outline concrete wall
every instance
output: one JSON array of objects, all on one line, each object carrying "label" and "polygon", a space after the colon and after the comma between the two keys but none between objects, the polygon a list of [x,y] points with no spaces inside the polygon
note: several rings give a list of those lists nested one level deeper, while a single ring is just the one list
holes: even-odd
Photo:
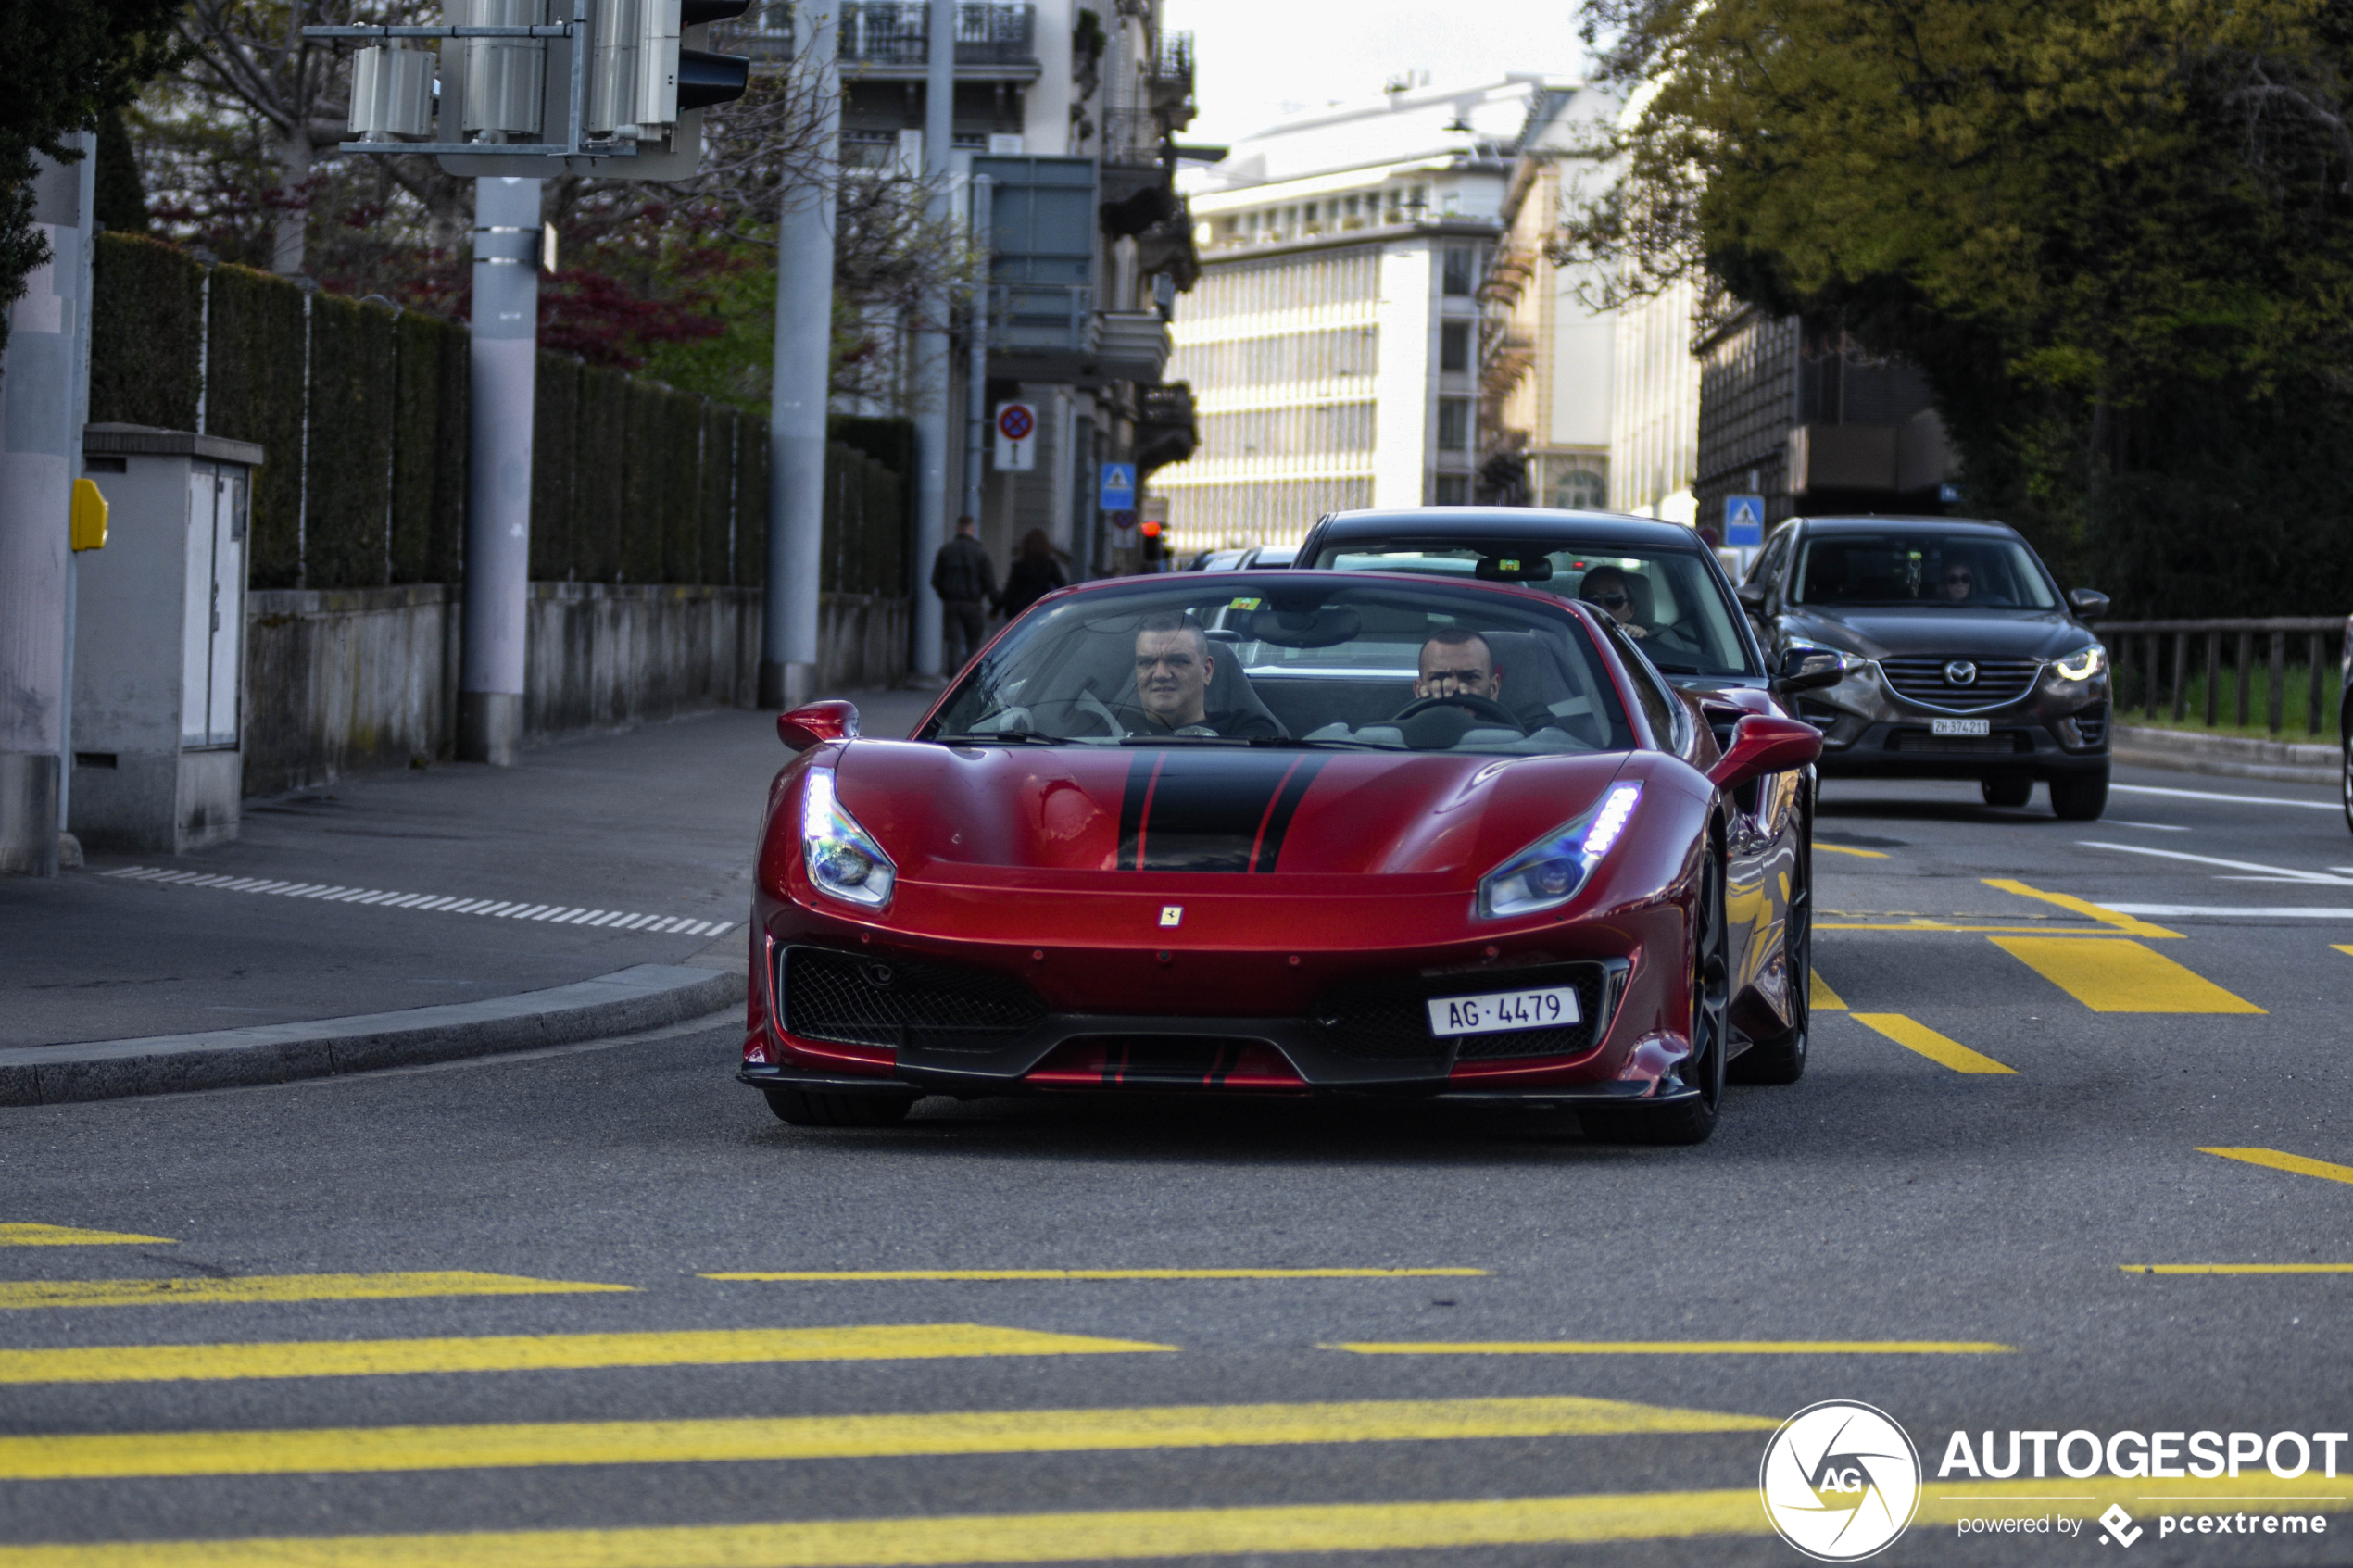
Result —
[{"label": "concrete wall", "polygon": [[[245,794],[263,795],[327,783],[339,776],[447,757],[452,744],[459,650],[459,595],[443,584],[341,591],[268,591],[249,594]],[[720,586],[533,583],[527,615],[526,744],[579,732],[626,727],[713,708],[754,706],[760,649],[760,591]],[[907,675],[907,602],[900,598],[828,594],[821,601],[820,688],[827,694],[896,684]]]}]

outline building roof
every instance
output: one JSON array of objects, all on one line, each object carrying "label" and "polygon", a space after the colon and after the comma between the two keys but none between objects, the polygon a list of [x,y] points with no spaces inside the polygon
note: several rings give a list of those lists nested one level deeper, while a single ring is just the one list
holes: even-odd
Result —
[{"label": "building roof", "polygon": [[1188,192],[1209,194],[1384,166],[1478,161],[1500,165],[1515,155],[1530,125],[1543,123],[1548,100],[1578,90],[1574,82],[1531,74],[1513,74],[1497,81],[1458,85],[1414,87],[1383,94],[1378,98],[1301,112],[1236,143],[1227,159],[1204,171],[1189,171]]}]

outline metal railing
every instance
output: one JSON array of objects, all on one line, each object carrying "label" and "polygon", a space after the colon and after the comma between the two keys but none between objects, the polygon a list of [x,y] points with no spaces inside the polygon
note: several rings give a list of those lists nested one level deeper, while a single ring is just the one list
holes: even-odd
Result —
[{"label": "metal railing", "polygon": [[2221,620],[2159,620],[2107,623],[2095,628],[2110,654],[2115,705],[2120,721],[2135,709],[2153,719],[2167,711],[2176,722],[2186,719],[2193,684],[2203,684],[2203,723],[2210,728],[2221,723],[2222,688],[2227,677],[2234,682],[2235,725],[2250,726],[2258,639],[2263,641],[2267,679],[2266,720],[2271,733],[2281,734],[2285,724],[2285,698],[2291,647],[2302,638],[2304,657],[2294,661],[2308,668],[2305,717],[2308,734],[2318,735],[2324,730],[2324,688],[2338,661],[2328,655],[2332,639],[2341,648],[2347,621],[2340,618],[2272,618]]}]

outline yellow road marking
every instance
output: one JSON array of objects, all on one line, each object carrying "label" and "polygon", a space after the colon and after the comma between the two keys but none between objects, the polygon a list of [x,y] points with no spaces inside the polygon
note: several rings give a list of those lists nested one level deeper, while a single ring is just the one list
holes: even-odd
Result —
[{"label": "yellow road marking", "polygon": [[177,1245],[170,1238],[31,1223],[0,1223],[0,1247],[80,1246],[145,1244],[160,1245]]},{"label": "yellow road marking", "polygon": [[1151,1352],[1174,1352],[1175,1346],[961,1323],[915,1323],[838,1327],[336,1341],[308,1341],[0,1350],[0,1385],[299,1378],[849,1361]]},{"label": "yellow road marking", "polygon": [[1811,1009],[1818,1010],[1846,1010],[1847,1005],[1817,972],[1809,970],[1809,1004]]},{"label": "yellow road marking", "polygon": [[1851,1012],[1850,1017],[1904,1047],[1961,1073],[2010,1074],[2016,1070],[1945,1036],[1903,1014]]},{"label": "yellow road marking", "polygon": [[2266,1010],[2220,987],[2171,959],[2138,943],[2120,938],[2050,940],[1995,937],[1993,942],[2095,1011],[2108,1012],[2189,1014],[2260,1014]]},{"label": "yellow road marking", "polygon": [[1834,844],[1817,838],[1813,842],[1812,847],[1859,858],[1888,859],[1888,855],[1880,851]]},{"label": "yellow road marking", "polygon": [[[1400,1502],[828,1520],[728,1525],[49,1545],[0,1549],[0,1568],[245,1568],[258,1562],[283,1568],[935,1568],[956,1564],[1060,1562],[1320,1552],[1428,1551],[1514,1545],[1557,1545],[1771,1533],[1754,1485],[1718,1490],[1541,1497],[1468,1501]],[[2347,1509],[2346,1482],[2312,1474],[2284,1481],[2259,1471],[2211,1482],[2166,1482],[2167,1498],[2254,1512],[2339,1512]],[[2054,1481],[1930,1483],[1922,1491],[1915,1525],[1947,1525],[1986,1508],[2044,1502]],[[2147,1481],[2104,1478],[2057,1483],[2079,1499],[2061,1511],[2095,1515],[2109,1503],[2143,1508]]]},{"label": "yellow road marking", "polygon": [[2044,924],[2034,925],[1959,923],[1916,916],[1906,922],[1816,922],[1814,929],[1820,931],[1846,931],[1919,934],[1958,934],[2113,937],[2112,928],[2105,926],[2076,927]]},{"label": "yellow road marking", "polygon": [[177,1278],[0,1282],[0,1309],[115,1306],[184,1303],[243,1303],[612,1292],[634,1290],[627,1286],[551,1280],[461,1271],[411,1273],[267,1275],[218,1278]]},{"label": "yellow road marking", "polygon": [[[2267,1274],[2353,1273],[2353,1262],[2319,1263],[2292,1263],[2202,1264],[2198,1263],[2158,1264],[2119,1264],[2122,1272],[2153,1274]],[[2348,1173],[2347,1179],[2353,1179],[2353,1173]]]},{"label": "yellow road marking", "polygon": [[700,1278],[721,1281],[781,1282],[1049,1282],[1253,1280],[1457,1277],[1483,1276],[1487,1272],[1481,1268],[1208,1268],[930,1270],[876,1271],[752,1271],[701,1273]]},{"label": "yellow road marking", "polygon": [[2202,1148],[2198,1151],[2227,1159],[2339,1183],[2353,1184],[2353,1168],[2271,1149],[2258,1148]]},{"label": "yellow road marking", "polygon": [[0,1481],[108,1479],[139,1476],[242,1475],[1088,1451],[1667,1433],[1771,1431],[1778,1419],[1574,1397],[1516,1398],[722,1419],[263,1431],[180,1432],[0,1437]]},{"label": "yellow road marking", "polygon": [[2336,950],[2353,956],[2353,945],[2340,944],[2333,944],[2332,947]]},{"label": "yellow road marking", "polygon": [[1942,1341],[1787,1341],[1694,1340],[1689,1341],[1357,1342],[1320,1345],[1320,1348],[1364,1354],[1590,1355],[1718,1354],[1808,1355],[1822,1354],[1994,1354],[2013,1352],[2014,1347],[1994,1342]]},{"label": "yellow road marking", "polygon": [[2007,879],[1982,879],[1985,884],[1997,890],[2053,904],[2132,935],[2163,938],[2181,938],[2182,934],[2067,894],[2039,890],[2019,881]]}]

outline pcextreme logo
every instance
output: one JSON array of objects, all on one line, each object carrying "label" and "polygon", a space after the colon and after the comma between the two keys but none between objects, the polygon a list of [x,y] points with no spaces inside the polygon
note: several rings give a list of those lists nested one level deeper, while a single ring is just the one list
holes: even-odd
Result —
[{"label": "pcextreme logo", "polygon": [[1782,1538],[1803,1554],[1817,1561],[1842,1562],[1867,1559],[1898,1539],[1912,1520],[1920,1495],[1921,1467],[1917,1449],[1903,1428],[1883,1411],[1866,1404],[1831,1399],[1807,1407],[1786,1421],[1768,1440],[1760,1470],[1759,1490],[1765,1512]]}]

